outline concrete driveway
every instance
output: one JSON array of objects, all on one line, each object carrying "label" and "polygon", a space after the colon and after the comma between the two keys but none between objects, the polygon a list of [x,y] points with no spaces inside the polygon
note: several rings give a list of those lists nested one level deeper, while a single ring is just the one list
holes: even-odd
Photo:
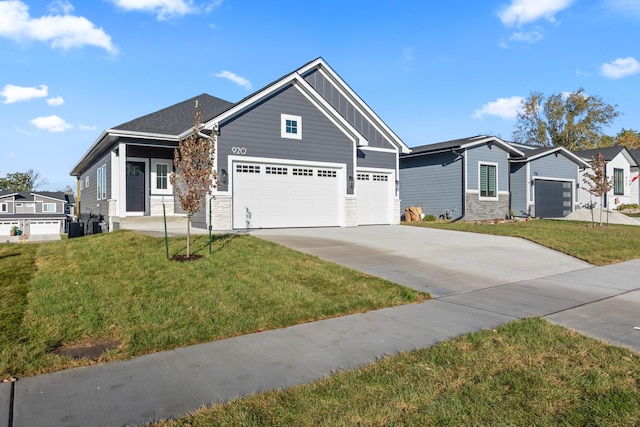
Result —
[{"label": "concrete driveway", "polygon": [[253,230],[252,235],[343,265],[422,291],[428,292],[435,297],[451,295],[562,273],[589,268],[590,264],[562,254],[523,239],[434,229],[403,226],[367,226],[348,228],[317,228]]}]

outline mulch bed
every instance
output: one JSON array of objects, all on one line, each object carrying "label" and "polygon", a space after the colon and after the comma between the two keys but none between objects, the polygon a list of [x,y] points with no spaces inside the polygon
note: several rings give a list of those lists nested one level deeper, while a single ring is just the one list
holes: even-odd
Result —
[{"label": "mulch bed", "polygon": [[204,255],[196,254],[192,254],[188,256],[186,255],[174,255],[171,259],[172,261],[181,262],[194,261],[204,257],[202,256]]}]

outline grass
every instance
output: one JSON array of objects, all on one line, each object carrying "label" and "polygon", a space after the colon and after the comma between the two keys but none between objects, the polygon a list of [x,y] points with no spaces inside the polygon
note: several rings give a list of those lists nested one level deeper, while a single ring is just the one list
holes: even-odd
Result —
[{"label": "grass", "polygon": [[[249,236],[228,235],[216,237],[212,255],[208,254],[207,236],[194,237],[191,249],[205,257],[197,261],[181,263],[166,261],[164,239],[156,239],[131,232],[118,232],[39,244],[0,244],[0,377],[30,375],[94,363],[90,360],[59,356],[53,353],[60,345],[110,339],[122,343],[119,347],[104,354],[99,361],[121,360],[152,352],[311,321],[424,300],[428,296],[381,279],[358,272]],[[185,253],[185,238],[170,240],[170,254]]]},{"label": "grass", "polygon": [[591,227],[589,223],[561,220],[536,220],[488,225],[469,222],[457,222],[453,223],[437,222],[413,222],[406,225],[470,232],[517,237],[523,238],[596,265],[604,265],[640,258],[640,227],[628,225],[611,225],[603,227]]},{"label": "grass", "polygon": [[471,333],[426,349],[389,357],[359,370],[339,373],[316,383],[255,395],[229,403],[202,409],[182,419],[163,422],[159,426],[323,426],[463,425],[536,426],[559,425],[620,426],[640,425],[640,362],[638,354],[622,348],[611,346],[539,319],[529,318],[504,325],[494,330]]}]

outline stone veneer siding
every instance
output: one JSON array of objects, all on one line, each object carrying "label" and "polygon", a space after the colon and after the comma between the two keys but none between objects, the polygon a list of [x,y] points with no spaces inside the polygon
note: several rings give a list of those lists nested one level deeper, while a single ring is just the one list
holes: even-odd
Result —
[{"label": "stone veneer siding", "polygon": [[232,229],[232,200],[230,196],[222,196],[216,195],[211,204],[212,210],[211,214],[212,222],[212,229],[219,231],[228,231]]},{"label": "stone veneer siding", "polygon": [[358,225],[358,203],[357,199],[352,197],[345,198],[345,227],[353,227]]},{"label": "stone veneer siding", "polygon": [[465,214],[463,220],[480,220],[503,219],[509,214],[509,194],[500,194],[498,201],[488,200],[479,200],[477,193],[467,193],[465,205]]}]

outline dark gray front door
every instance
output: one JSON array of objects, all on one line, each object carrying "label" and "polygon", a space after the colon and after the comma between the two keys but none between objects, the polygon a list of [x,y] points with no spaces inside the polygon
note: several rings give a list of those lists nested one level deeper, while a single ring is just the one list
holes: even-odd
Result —
[{"label": "dark gray front door", "polygon": [[571,213],[572,197],[572,193],[571,182],[563,181],[535,180],[535,211],[536,217],[545,218],[558,218],[563,217]]},{"label": "dark gray front door", "polygon": [[127,161],[126,170],[126,208],[127,212],[145,212],[145,162],[139,162]]}]

